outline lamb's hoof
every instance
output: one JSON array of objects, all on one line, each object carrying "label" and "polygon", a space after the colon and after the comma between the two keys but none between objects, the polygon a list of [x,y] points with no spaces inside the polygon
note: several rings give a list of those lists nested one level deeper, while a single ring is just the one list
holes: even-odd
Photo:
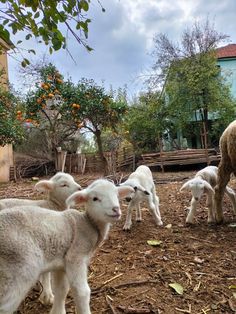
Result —
[{"label": "lamb's hoof", "polygon": [[56,310],[52,309],[50,312],[50,314],[66,314],[66,310],[64,309],[58,310],[57,308]]},{"label": "lamb's hoof", "polygon": [[126,231],[130,231],[131,227],[132,226],[124,225],[123,230]]},{"label": "lamb's hoof", "polygon": [[140,218],[136,219],[136,222],[140,223],[142,220],[143,219]]},{"label": "lamb's hoof", "polygon": [[185,222],[187,226],[193,226],[194,224],[194,222],[192,221],[187,221]]},{"label": "lamb's hoof", "polygon": [[52,293],[46,294],[44,294],[42,293],[39,298],[39,301],[44,305],[49,305],[53,304],[54,300],[54,295]]},{"label": "lamb's hoof", "polygon": [[163,222],[161,221],[159,221],[155,224],[157,224],[157,226],[163,226]]}]

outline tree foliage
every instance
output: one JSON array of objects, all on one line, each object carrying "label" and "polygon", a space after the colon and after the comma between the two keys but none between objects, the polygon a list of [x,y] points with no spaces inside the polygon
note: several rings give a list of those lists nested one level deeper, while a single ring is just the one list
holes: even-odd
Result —
[{"label": "tree foliage", "polygon": [[122,119],[127,109],[127,103],[120,101],[116,101],[107,93],[103,87],[96,84],[94,80],[82,79],[76,84],[68,80],[64,82],[63,77],[53,65],[50,64],[40,69],[40,74],[41,80],[36,84],[36,88],[28,94],[26,102],[27,111],[26,112],[26,121],[35,127],[41,128],[46,135],[51,145],[52,152],[59,146],[63,146],[63,143],[71,140],[80,133],[91,132],[95,137],[100,155],[105,167],[106,163],[103,153],[103,148],[101,135],[104,130],[110,128],[115,130],[116,126]]},{"label": "tree foliage", "polygon": [[165,34],[161,34],[157,35],[154,40],[155,44],[153,55],[155,59],[153,67],[155,74],[149,78],[149,83],[153,86],[157,86],[162,83],[163,89],[162,94],[168,107],[169,113],[172,118],[177,130],[181,128],[183,129],[193,121],[201,121],[204,135],[204,146],[208,146],[209,124],[209,118],[214,123],[225,125],[235,114],[235,104],[229,88],[224,79],[220,74],[220,70],[217,64],[216,49],[219,44],[229,36],[217,32],[207,19],[203,26],[196,22],[193,24],[192,28],[183,32],[180,43],[172,43]]},{"label": "tree foliage", "polygon": [[14,143],[13,144],[21,142],[24,138],[24,130],[19,118],[22,112],[21,110],[21,106],[18,99],[14,95],[13,93],[3,89],[4,88],[0,88],[0,147],[10,143]]},{"label": "tree foliage", "polygon": [[[88,36],[88,30],[91,20],[87,15],[90,8],[90,0],[17,0],[0,0],[0,17],[2,22],[0,26],[0,38],[4,39],[7,42],[13,41],[14,35],[24,30],[24,40],[28,40],[33,37],[49,46],[49,52],[51,53],[62,48],[67,49],[67,31],[76,39],[78,43],[84,45],[86,49],[91,50],[86,40]],[[25,66],[30,62],[26,58],[22,61],[22,65]],[[13,45],[17,46],[21,44],[23,40],[20,40]],[[34,49],[29,49],[28,53],[35,53]],[[60,26],[64,24],[64,29]],[[101,11],[105,11],[103,7]]]},{"label": "tree foliage", "polygon": [[146,152],[155,151],[160,149],[160,141],[163,133],[171,129],[172,124],[171,122],[171,118],[167,109],[164,105],[159,92],[153,92],[149,91],[140,95],[133,104],[130,109],[125,122],[126,135],[129,140],[133,145],[135,150],[141,152]]}]

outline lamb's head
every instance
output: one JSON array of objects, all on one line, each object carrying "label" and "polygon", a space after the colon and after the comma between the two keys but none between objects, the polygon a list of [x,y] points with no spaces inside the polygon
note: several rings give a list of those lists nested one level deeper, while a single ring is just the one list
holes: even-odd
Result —
[{"label": "lamb's head", "polygon": [[[147,195],[151,194],[137,181],[139,180],[131,179],[127,179],[126,181],[120,184],[120,186],[128,186],[133,188],[135,192],[135,193],[139,191],[143,193],[145,194],[143,195]],[[126,197],[126,199],[129,203],[135,195],[134,193],[132,194],[129,195],[131,196]]]},{"label": "lamb's head", "polygon": [[192,179],[183,184],[183,185],[180,190],[181,191],[184,189],[188,189],[190,190],[192,195],[196,201],[199,201],[204,193],[213,193],[214,195],[214,190],[210,184],[205,180],[199,177],[196,177]]},{"label": "lamb's head", "polygon": [[49,194],[49,199],[58,203],[62,205],[64,205],[67,198],[72,194],[77,191],[82,189],[80,185],[79,184],[75,182],[74,178],[69,174],[61,172],[57,172],[53,177],[48,180],[42,180],[38,182],[35,186],[35,190],[42,192],[48,192]]},{"label": "lamb's head", "polygon": [[112,223],[120,219],[121,215],[121,211],[119,201],[119,199],[128,196],[134,192],[133,188],[128,186],[116,186],[111,182],[104,179],[100,179],[95,181],[85,189],[81,191],[75,193],[68,198],[66,202],[68,207],[75,205],[86,204],[86,211],[91,218],[95,221],[105,223]]}]

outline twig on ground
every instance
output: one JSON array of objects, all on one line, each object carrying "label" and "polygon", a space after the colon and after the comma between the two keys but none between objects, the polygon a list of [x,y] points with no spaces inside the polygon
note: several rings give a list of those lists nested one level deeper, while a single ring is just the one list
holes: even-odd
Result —
[{"label": "twig on ground", "polygon": [[154,312],[150,309],[146,308],[138,308],[128,307],[122,306],[118,306],[117,308],[127,314],[147,314],[145,313],[150,314]]},{"label": "twig on ground", "polygon": [[107,294],[105,298],[106,299],[107,305],[108,305],[110,309],[113,314],[117,314],[116,310],[115,309],[111,303],[110,300],[111,299]]},{"label": "twig on ground", "polygon": [[[110,288],[117,289],[118,289],[129,286],[133,286],[140,285],[148,283],[158,283],[158,281],[156,280],[151,279],[147,279],[145,280],[135,281],[125,282],[127,283],[122,283],[112,287],[104,287],[104,285],[105,285],[111,281],[111,280],[109,280],[102,284],[100,287],[92,289],[91,292],[92,295],[95,295],[101,292],[103,292]],[[112,280],[113,280],[117,278],[113,277]]]}]

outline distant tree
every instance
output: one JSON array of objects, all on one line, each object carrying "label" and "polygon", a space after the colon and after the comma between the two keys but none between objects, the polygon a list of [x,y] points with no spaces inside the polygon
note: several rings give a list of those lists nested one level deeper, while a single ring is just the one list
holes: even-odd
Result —
[{"label": "distant tree", "polygon": [[141,94],[135,101],[130,108],[129,112],[126,117],[125,124],[126,136],[129,141],[133,144],[135,151],[142,152],[147,152],[154,151],[162,149],[162,137],[165,132],[170,130],[172,126],[172,121],[169,113],[167,109],[164,105],[159,92],[153,92],[149,91]]},{"label": "distant tree", "polygon": [[106,92],[104,88],[96,84],[94,80],[82,79],[76,87],[76,92],[73,96],[73,102],[80,104],[80,110],[72,109],[72,114],[75,120],[77,120],[82,131],[88,131],[94,135],[98,149],[99,154],[102,162],[104,170],[106,174],[107,168],[107,164],[106,160],[104,156],[104,149],[102,141],[102,133],[108,129],[116,131],[117,126],[122,120],[124,116],[128,109],[127,104],[124,100],[120,99],[115,100]]},{"label": "distant tree", "polygon": [[[19,1],[11,0],[0,0],[0,16],[1,20],[0,31],[0,38],[4,39],[7,42],[12,41],[17,48],[22,43],[22,39],[14,42],[14,35],[20,32],[24,31],[24,40],[28,40],[33,37],[37,38],[41,42],[49,46],[49,52],[52,53],[60,49],[68,49],[67,42],[67,36],[69,32],[76,40],[80,44],[84,45],[87,50],[91,50],[86,40],[88,36],[88,29],[91,19],[86,16],[90,8],[90,0],[23,0]],[[30,63],[25,57],[21,64],[25,66]],[[28,53],[35,53],[34,49],[29,49]],[[63,23],[64,29],[60,27]],[[106,11],[105,10],[102,6],[102,11]],[[101,5],[100,1],[97,2]]]},{"label": "distant tree", "polygon": [[235,104],[230,92],[230,90],[220,73],[217,62],[215,50],[220,43],[229,36],[217,32],[207,19],[203,25],[195,22],[191,28],[183,32],[180,44],[175,44],[170,41],[166,35],[160,34],[154,38],[155,48],[152,55],[155,59],[153,66],[154,74],[150,77],[149,82],[153,88],[162,85],[163,89],[162,96],[165,98],[170,114],[174,120],[176,128],[183,128],[197,117],[202,123],[204,138],[204,147],[208,147],[208,138],[209,132],[208,128],[209,112],[215,115],[212,119],[213,123],[220,120],[222,124],[227,123],[228,119],[235,114]]}]

